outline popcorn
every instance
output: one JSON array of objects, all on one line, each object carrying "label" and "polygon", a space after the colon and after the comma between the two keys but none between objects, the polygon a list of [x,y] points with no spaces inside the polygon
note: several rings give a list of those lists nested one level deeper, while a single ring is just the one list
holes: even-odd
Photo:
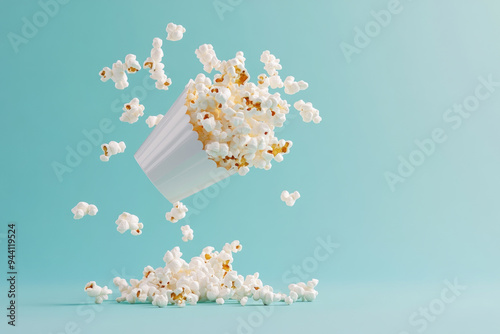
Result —
[{"label": "popcorn", "polygon": [[[203,74],[199,74],[195,79],[190,81],[187,86],[188,90],[186,99],[187,113],[208,157],[216,163],[218,167],[225,168],[231,174],[237,173],[241,175],[246,175],[252,167],[263,169],[271,169],[272,161],[281,162],[292,146],[292,142],[276,138],[273,130],[277,127],[282,127],[289,110],[289,104],[277,93],[271,94],[267,88],[283,87],[283,83],[277,72],[281,67],[278,60],[267,51],[261,56],[270,77],[264,74],[258,76],[258,85],[249,82],[250,76],[245,67],[245,58],[243,52],[237,52],[235,57],[227,61],[218,60],[212,45],[204,44],[195,51],[196,55],[204,66],[204,70],[210,73],[214,68],[221,73],[214,76],[213,82]],[[303,88],[303,84],[288,80],[287,85],[293,89],[297,85]]]},{"label": "popcorn", "polygon": [[293,206],[298,198],[300,198],[300,193],[297,191],[295,191],[291,194],[289,194],[289,192],[285,190],[281,193],[281,200],[286,203],[287,206]]},{"label": "popcorn", "polygon": [[161,61],[164,55],[164,54],[161,48],[163,41],[157,37],[153,39],[153,48],[151,51],[151,56],[147,58],[143,65],[144,69],[148,68],[151,75],[149,76],[154,80],[156,80],[155,87],[160,90],[167,90],[172,83],[171,79],[166,76],[164,69],[164,65]]},{"label": "popcorn", "polygon": [[160,114],[156,116],[149,116],[146,120],[146,122],[149,128],[151,128],[159,124],[162,119],[163,119],[164,115]]},{"label": "popcorn", "polygon": [[119,144],[115,141],[112,141],[107,144],[102,144],[101,147],[104,153],[104,154],[100,156],[100,160],[105,162],[109,161],[109,157],[113,155],[115,155],[119,153],[123,153],[126,147],[125,143],[122,140]]},{"label": "popcorn", "polygon": [[140,64],[139,63],[136,58],[136,56],[132,54],[128,54],[125,58],[125,67],[127,72],[130,73],[134,73],[140,70],[141,68]]},{"label": "popcorn", "polygon": [[139,99],[137,98],[133,98],[129,103],[125,104],[123,108],[124,112],[120,117],[120,121],[125,122],[132,124],[138,121],[139,117],[144,115],[144,111],[145,107],[144,106],[139,104]]},{"label": "popcorn", "polygon": [[[318,294],[318,293],[315,289],[319,281],[317,279],[313,279],[306,284],[300,281],[298,284],[289,284],[290,296],[294,302],[298,300],[302,298],[302,301],[306,301],[311,302],[315,300]],[[293,297],[291,296],[293,292]]]},{"label": "popcorn", "polygon": [[322,119],[319,115],[319,111],[313,107],[313,106],[310,102],[306,103],[302,100],[300,100],[294,103],[295,110],[296,109],[299,111],[302,118],[304,122],[308,123],[312,121],[317,124],[318,123],[320,123]]},{"label": "popcorn", "polygon": [[105,82],[111,79],[115,84],[115,88],[119,89],[123,89],[129,86],[128,79],[126,73],[135,73],[141,69],[140,65],[136,58],[136,56],[132,54],[128,54],[125,58],[125,63],[123,63],[119,60],[112,65],[112,70],[108,67],[104,67],[99,73],[101,81]]},{"label": "popcorn", "polygon": [[166,28],[167,36],[166,40],[174,41],[178,41],[182,39],[183,35],[186,31],[186,29],[181,25],[177,25],[173,23],[169,23]]},{"label": "popcorn", "polygon": [[117,298],[117,302],[142,303],[151,303],[155,306],[164,307],[169,303],[183,308],[187,304],[195,305],[199,302],[214,302],[222,306],[227,300],[235,300],[245,307],[250,297],[267,305],[277,302],[283,302],[289,305],[296,301],[313,301],[317,295],[315,288],[318,282],[315,278],[307,283],[290,284],[290,295],[275,292],[271,286],[262,284],[258,273],[244,277],[232,269],[233,253],[242,249],[238,240],[226,244],[220,252],[214,251],[213,247],[205,247],[199,256],[195,256],[188,262],[182,259],[182,254],[179,247],[175,247],[171,250],[166,252],[163,258],[165,266],[154,269],[150,266],[144,267],[142,279],[131,279],[129,285],[123,278],[115,277],[112,282],[119,288],[121,296]]},{"label": "popcorn", "polygon": [[108,287],[107,286],[101,287],[97,285],[95,281],[92,281],[87,283],[84,289],[89,297],[94,297],[95,299],[95,303],[100,305],[103,301],[108,299],[108,295],[112,293],[112,290],[108,289]]},{"label": "popcorn", "polygon": [[193,230],[191,229],[189,225],[184,225],[186,226],[182,226],[181,229],[183,235],[182,239],[185,243],[186,242],[190,240],[193,240],[194,236]]},{"label": "popcorn", "polygon": [[307,82],[300,80],[302,81],[295,82],[295,78],[293,76],[289,76],[285,79],[284,83],[285,91],[286,94],[292,95],[300,91],[300,90],[304,90],[308,88],[308,83],[305,83]]},{"label": "popcorn", "polygon": [[117,231],[121,233],[122,234],[128,230],[130,230],[132,235],[136,236],[142,234],[143,224],[139,222],[139,218],[136,216],[126,212],[123,212],[114,223],[117,225]]},{"label": "popcorn", "polygon": [[197,57],[204,66],[204,70],[208,73],[210,73],[214,69],[218,69],[221,65],[221,61],[217,59],[213,46],[210,44],[202,44],[196,51],[195,49],[195,53]]},{"label": "popcorn", "polygon": [[177,222],[185,217],[187,212],[188,212],[188,208],[181,202],[176,202],[173,204],[174,206],[171,211],[167,212],[165,216],[167,220],[173,223]]},{"label": "popcorn", "polygon": [[74,219],[80,219],[87,215],[93,216],[97,214],[98,210],[98,209],[95,205],[86,203],[87,202],[79,202],[75,207],[71,209],[71,211],[74,215]]},{"label": "popcorn", "polygon": [[282,69],[282,66],[278,63],[280,63],[280,59],[277,59],[274,55],[270,54],[270,51],[266,50],[261,54],[260,61],[265,64],[264,68],[269,75],[270,76],[274,76],[278,74],[278,72],[277,71]]}]

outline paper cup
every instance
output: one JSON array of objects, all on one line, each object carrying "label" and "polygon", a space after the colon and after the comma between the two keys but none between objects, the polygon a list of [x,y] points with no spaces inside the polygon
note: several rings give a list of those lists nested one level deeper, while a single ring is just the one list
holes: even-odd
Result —
[{"label": "paper cup", "polygon": [[134,155],[136,160],[149,179],[162,194],[172,203],[179,201],[209,186],[226,178],[231,175],[225,168],[217,167],[216,163],[209,159],[208,155],[203,149],[203,145],[198,139],[198,135],[189,121],[190,117],[186,114],[187,108],[185,104],[187,92],[187,87],[173,104],[160,122],[154,129]]}]

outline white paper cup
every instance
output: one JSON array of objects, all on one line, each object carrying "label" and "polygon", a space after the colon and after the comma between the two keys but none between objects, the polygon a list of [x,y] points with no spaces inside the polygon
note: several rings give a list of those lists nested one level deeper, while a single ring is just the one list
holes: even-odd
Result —
[{"label": "white paper cup", "polygon": [[187,87],[173,104],[160,122],[154,129],[134,155],[136,160],[149,179],[162,194],[172,203],[179,201],[209,186],[226,178],[231,175],[225,168],[217,167],[216,163],[209,159],[208,155],[203,149],[203,145],[198,139],[198,133],[194,131],[189,118],[185,104],[187,92]]}]

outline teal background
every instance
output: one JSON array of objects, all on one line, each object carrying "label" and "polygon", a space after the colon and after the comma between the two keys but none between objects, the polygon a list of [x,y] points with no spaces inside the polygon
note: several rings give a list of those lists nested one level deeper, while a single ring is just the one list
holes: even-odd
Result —
[{"label": "teal background", "polygon": [[[247,332],[263,333],[315,331],[337,333],[417,333],[419,328],[409,324],[408,317],[440,296],[445,280],[457,280],[468,288],[434,320],[430,321],[425,333],[496,333],[500,325],[498,318],[500,236],[498,200],[500,157],[498,136],[500,88],[454,131],[442,118],[445,111],[474,92],[479,76],[500,80],[500,5],[495,1],[401,1],[403,10],[348,64],[339,46],[342,42],[353,44],[354,28],[371,21],[370,11],[387,8],[387,0],[341,1],[233,1],[232,9],[219,18],[212,1],[72,1],[63,6],[16,54],[6,36],[11,32],[21,34],[23,16],[29,20],[42,9],[36,1],[4,1],[0,14],[2,79],[1,174],[0,204],[2,208],[1,247],[4,255],[6,224],[14,220],[18,226],[18,327],[8,327],[2,315],[1,331],[29,333],[79,333],[130,332],[161,329],[237,333],[240,319],[248,319],[265,307],[200,305],[196,307],[156,309],[149,305],[118,305],[112,300],[95,309],[82,289],[90,279],[107,285],[114,276],[139,277],[145,265],[161,266],[164,253],[178,244],[187,258],[197,255],[207,244],[219,248],[237,238],[243,245],[243,252],[236,255],[234,268],[244,275],[259,271],[264,282],[283,292],[287,286],[282,274],[314,254],[318,237],[330,238],[341,246],[307,276],[320,279],[318,299],[313,303],[278,306]],[[214,185],[212,199],[205,192],[182,201],[191,209],[187,221],[194,230],[194,240],[183,244],[179,224],[166,223],[164,215],[172,206],[149,182],[132,156],[151,131],[144,122],[147,116],[166,112],[188,80],[203,70],[193,51],[203,43],[212,43],[220,60],[232,58],[237,51],[243,51],[253,80],[263,71],[258,57],[267,48],[281,60],[283,78],[290,74],[309,83],[309,89],[287,98],[290,104],[301,98],[312,102],[324,119],[320,125],[303,123],[295,110],[279,136],[294,141],[291,153],[269,171],[253,170],[245,177],[233,176],[227,186]],[[168,92],[151,89],[145,70],[129,76],[130,86],[122,92],[99,80],[98,71],[133,52],[141,62],[149,55],[153,37],[166,38],[165,27],[171,21],[188,29],[180,42],[163,41],[165,68],[174,83]],[[125,140],[126,152],[105,163],[100,162],[98,145],[59,181],[51,165],[55,162],[65,163],[67,146],[74,148],[86,138],[81,131],[95,129],[104,118],[112,119],[113,131],[104,135],[102,142]],[[449,138],[393,193],[385,181],[384,172],[397,170],[399,154],[407,158],[416,147],[413,141],[428,138],[435,127],[442,127]],[[138,215],[145,226],[141,237],[118,234],[114,221],[123,210]],[[141,93],[146,115],[133,125],[118,121],[123,104]],[[98,205],[99,215],[74,221],[70,209],[81,200]],[[292,208],[285,206],[279,198],[282,189],[299,190],[302,196]],[[5,282],[2,278],[2,308],[7,304]]]}]

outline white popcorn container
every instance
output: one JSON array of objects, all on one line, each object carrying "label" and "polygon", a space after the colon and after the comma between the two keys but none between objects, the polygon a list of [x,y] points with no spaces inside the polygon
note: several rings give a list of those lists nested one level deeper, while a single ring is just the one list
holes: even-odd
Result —
[{"label": "white popcorn container", "polygon": [[216,163],[209,159],[208,155],[203,149],[203,145],[198,139],[198,133],[194,131],[189,117],[186,113],[187,109],[185,103],[188,89],[186,88],[173,104],[163,118],[146,139],[134,156],[139,165],[156,188],[172,203],[179,201],[203,189],[232,175],[225,168],[217,167]]}]

